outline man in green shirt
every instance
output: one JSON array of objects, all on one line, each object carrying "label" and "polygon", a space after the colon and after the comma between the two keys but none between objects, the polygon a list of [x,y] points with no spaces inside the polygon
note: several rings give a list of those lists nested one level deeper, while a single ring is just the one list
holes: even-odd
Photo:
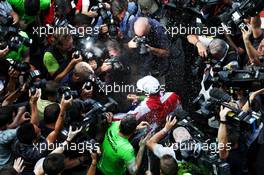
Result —
[{"label": "man in green shirt", "polygon": [[74,57],[74,54],[72,54],[73,46],[73,39],[71,34],[64,34],[63,32],[64,28],[58,28],[59,32],[54,34],[52,39],[53,39],[52,45],[48,48],[44,54],[43,61],[43,63],[48,73],[48,75],[49,79],[56,80],[54,81],[60,82],[66,75],[70,73],[76,64],[82,61],[82,57],[81,55],[77,58]]},{"label": "man in green shirt", "polygon": [[35,21],[35,19],[38,14],[41,10],[45,10],[49,8],[50,6],[51,1],[49,0],[8,0],[8,1],[12,6],[14,9],[18,14],[20,18],[20,22],[19,23],[21,28],[25,29],[26,28],[28,24],[30,24]]},{"label": "man in green shirt", "polygon": [[139,150],[136,158],[135,155],[134,148],[130,143],[128,139],[133,134],[135,130],[143,128],[149,125],[145,122],[141,122],[137,127],[137,122],[135,116],[130,115],[123,118],[121,122],[113,122],[111,126],[108,130],[105,136],[102,146],[102,154],[100,159],[98,165],[99,170],[105,175],[121,175],[125,174],[126,170],[128,170],[130,174],[135,174],[139,168],[141,164],[143,153],[145,147],[145,143],[148,137],[141,141]]}]

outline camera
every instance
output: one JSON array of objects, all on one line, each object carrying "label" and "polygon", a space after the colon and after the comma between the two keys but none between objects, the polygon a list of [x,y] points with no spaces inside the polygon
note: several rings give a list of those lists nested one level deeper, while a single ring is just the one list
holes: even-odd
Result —
[{"label": "camera", "polygon": [[31,93],[31,95],[35,95],[37,88],[41,88],[39,89],[45,88],[47,82],[46,79],[42,79],[38,81],[32,83],[31,87],[29,89]]},{"label": "camera", "polygon": [[120,62],[120,58],[119,57],[111,56],[111,58],[105,60],[106,65],[107,64],[110,64],[111,65],[113,70],[121,70],[121,72],[124,68],[123,64]]},{"label": "camera", "polygon": [[70,87],[65,86],[61,86],[63,87],[60,87],[58,91],[61,96],[64,95],[64,99],[67,100],[71,99],[71,97],[76,98],[80,95],[79,94],[77,91],[72,91]]},{"label": "camera", "polygon": [[13,17],[12,16],[4,17],[0,16],[0,24],[4,26],[12,26],[13,22]]},{"label": "camera", "polygon": [[98,13],[102,18],[102,19],[105,24],[109,24],[110,22],[110,16],[108,14],[107,9],[106,9],[104,4],[101,0],[97,0],[98,5],[97,3],[97,5],[92,7],[91,10]]},{"label": "camera", "polygon": [[229,112],[227,116],[227,124],[231,126],[238,127],[242,130],[246,131],[250,133],[254,133],[259,127],[261,124],[261,116],[262,114],[258,112],[252,111],[245,112],[240,109],[235,108],[224,102],[228,102],[232,100],[232,97],[228,94],[217,88],[213,88],[210,92],[210,99],[201,103],[200,104],[200,109],[196,112],[208,118],[215,116],[218,116],[220,107],[221,105],[228,108],[232,110],[232,112]]},{"label": "camera", "polygon": [[80,57],[81,54],[83,58],[86,62],[88,61],[95,56],[94,55],[92,52],[86,51],[82,49],[80,50],[78,50],[73,53],[73,56],[76,60],[77,59]]},{"label": "camera", "polygon": [[136,37],[134,41],[136,42],[139,49],[139,53],[140,55],[144,55],[148,54],[149,51],[148,50],[147,45],[146,47],[147,42],[147,38],[144,36],[140,37]]},{"label": "camera", "polygon": [[29,63],[25,62],[20,62],[13,60],[8,60],[9,62],[9,69],[13,68],[14,69],[20,72],[28,72],[30,70],[30,66]]},{"label": "camera", "polygon": [[117,38],[118,34],[118,31],[117,26],[113,18],[111,18],[110,23],[108,25],[108,31],[110,38]]},{"label": "camera", "polygon": [[242,1],[240,5],[237,7],[233,9],[226,11],[217,17],[212,17],[212,18],[208,20],[214,23],[214,24],[219,25],[223,24],[227,26],[232,26],[233,23],[241,29],[248,30],[247,26],[244,22],[244,19],[248,17],[252,17],[257,15],[257,14],[263,10],[264,6],[263,1],[261,0],[244,0],[246,1]]},{"label": "camera", "polygon": [[[189,162],[191,162],[197,166],[203,169],[203,174],[218,175],[230,174],[230,168],[229,164],[225,162],[220,160],[219,155],[217,151],[218,147],[217,146],[217,142],[215,141],[215,137],[209,134],[208,130],[202,131],[203,128],[199,129],[198,126],[197,121],[192,120],[188,112],[187,112],[181,108],[177,108],[171,113],[169,115],[177,118],[178,122],[177,121],[177,126],[184,127],[191,134],[192,138],[181,142],[182,143],[174,143],[173,148],[175,150],[176,156],[178,160],[183,160]],[[171,142],[175,142],[175,141],[171,134],[169,141],[168,139],[167,141]],[[203,149],[209,147],[213,147],[216,149]],[[206,146],[204,147],[204,145],[208,145]]]},{"label": "camera", "polygon": [[0,49],[2,50],[6,48],[8,46],[10,50],[12,50],[17,51],[21,45],[24,45],[28,47],[32,44],[32,39],[27,38],[22,36],[18,34],[18,35],[13,36],[5,38],[4,40],[4,38],[0,39]]},{"label": "camera", "polygon": [[[85,135],[81,138],[86,140],[89,138],[94,138],[94,133],[95,135],[97,131],[95,131],[96,127],[98,127],[98,123],[99,125],[103,122],[106,122],[106,119],[105,112],[113,112],[118,104],[116,101],[109,97],[108,98],[108,102],[104,104],[92,99],[88,99],[84,101],[77,99],[73,101],[74,108],[76,108],[79,112],[83,114],[84,113],[82,120],[76,123],[75,124],[76,127],[83,127],[83,131],[85,131],[81,133]],[[68,128],[66,128],[62,130],[62,134],[65,138],[66,137],[68,133]],[[77,142],[82,140],[77,138]],[[72,122],[68,124],[72,125]]]}]

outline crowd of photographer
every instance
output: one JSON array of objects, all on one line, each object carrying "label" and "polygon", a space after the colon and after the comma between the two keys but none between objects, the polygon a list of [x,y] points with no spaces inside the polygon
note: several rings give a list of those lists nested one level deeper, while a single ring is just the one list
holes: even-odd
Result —
[{"label": "crowd of photographer", "polygon": [[[86,174],[95,175],[151,174],[156,175],[221,175],[225,174],[236,175],[263,175],[264,137],[263,119],[264,105],[264,31],[261,27],[260,14],[264,7],[264,0],[197,0],[191,1],[141,0],[130,1],[124,0],[0,0],[0,159],[0,174],[7,175],[21,174],[26,175]],[[191,73],[192,79],[183,81],[200,81],[193,89],[167,89],[185,79],[175,74],[174,62],[181,59],[177,54],[180,49],[175,44],[176,39],[166,30],[170,27],[176,27],[180,24],[198,27],[224,27],[223,33],[205,35],[194,32],[178,35],[182,47],[191,48],[192,52],[184,52],[186,59],[191,56],[191,61],[178,62],[177,67],[183,68]],[[187,99],[182,91],[195,91],[200,90],[195,99]],[[184,108],[189,109],[185,102],[190,102],[195,110],[186,112]],[[170,82],[169,78],[174,77],[180,81]]]}]

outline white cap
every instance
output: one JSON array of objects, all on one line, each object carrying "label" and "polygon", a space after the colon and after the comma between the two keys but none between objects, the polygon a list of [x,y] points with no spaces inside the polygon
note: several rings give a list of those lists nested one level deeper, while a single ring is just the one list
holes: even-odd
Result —
[{"label": "white cap", "polygon": [[173,133],[173,137],[176,143],[180,143],[186,140],[188,140],[192,138],[189,132],[186,128],[182,127],[178,127],[174,129]]},{"label": "white cap", "polygon": [[145,92],[149,94],[154,94],[158,92],[159,92],[160,88],[160,84],[158,80],[152,76],[148,75],[150,76],[146,76],[142,78],[137,81],[137,88],[140,90]]}]

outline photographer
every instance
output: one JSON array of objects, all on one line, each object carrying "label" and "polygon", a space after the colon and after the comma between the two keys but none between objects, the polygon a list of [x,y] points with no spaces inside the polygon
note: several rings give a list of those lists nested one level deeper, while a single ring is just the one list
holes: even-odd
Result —
[{"label": "photographer", "polygon": [[139,49],[141,54],[138,59],[140,59],[142,67],[141,66],[140,74],[144,76],[149,75],[149,74],[155,77],[159,77],[164,81],[162,78],[167,72],[169,67],[169,63],[168,58],[170,54],[169,47],[170,42],[169,41],[164,28],[159,22],[153,19],[144,17],[134,18],[130,26],[130,31],[134,34],[130,37],[134,38],[128,42],[128,48],[133,49]]},{"label": "photographer", "polygon": [[62,34],[64,29],[60,28],[59,30],[61,33],[53,35],[53,45],[50,46],[45,53],[43,58],[43,62],[45,66],[48,73],[47,77],[56,81],[59,82],[73,69],[76,64],[82,61],[82,57],[80,54],[79,58],[75,58],[73,53],[71,56],[71,52],[73,48],[73,40],[72,35],[68,34]]},{"label": "photographer", "polygon": [[0,131],[0,167],[2,168],[7,167],[11,164],[12,164],[13,159],[12,150],[10,149],[11,145],[16,138],[17,127],[21,124],[28,120],[24,114],[19,114],[19,112],[14,116],[15,115],[15,111],[14,107],[6,106],[8,107],[1,107],[0,110],[0,124],[1,122]]},{"label": "photographer", "polygon": [[13,21],[12,25],[13,24],[14,25],[15,23],[16,25],[19,20],[19,17],[16,12],[13,11],[12,6],[8,3],[9,2],[5,0],[1,0],[0,3],[0,19],[3,18],[7,18],[11,16]]},{"label": "photographer", "polygon": [[126,170],[128,170],[129,174],[136,174],[140,167],[146,142],[148,138],[148,136],[140,141],[139,146],[140,147],[136,157],[135,158],[134,152],[134,148],[128,140],[137,129],[141,129],[148,126],[145,122],[141,122],[138,126],[136,119],[133,115],[128,115],[122,119],[121,122],[113,122],[107,132],[104,139],[102,146],[102,154],[100,159],[98,165],[99,172],[106,175],[110,174],[121,175],[125,174]]},{"label": "photographer", "polygon": [[[261,128],[259,128],[251,137],[250,142],[251,144],[249,148],[248,155],[248,160],[247,158],[249,168],[249,172],[252,174],[260,174],[263,172],[263,168],[260,162],[262,162],[262,154],[264,142],[264,131],[263,127]],[[250,93],[249,98],[245,105],[243,106],[242,110],[245,112],[251,111],[253,110],[257,112],[261,112],[263,114],[264,108],[264,103],[263,99],[264,89],[261,89],[254,92]],[[262,116],[262,122],[263,120],[263,115]]]},{"label": "photographer", "polygon": [[[125,74],[127,74],[129,69],[125,62],[123,53],[120,44],[116,41],[115,41],[110,40],[106,42],[107,55],[107,59],[105,59],[103,63],[96,71],[97,74],[103,76],[103,80],[107,83],[111,83],[115,82],[117,83],[126,81],[124,80]],[[120,77],[120,73],[124,74],[124,76]]]},{"label": "photographer", "polygon": [[130,28],[130,24],[132,21],[136,16],[138,12],[138,7],[136,3],[135,2],[120,0],[113,0],[111,3],[111,11],[113,15],[114,20],[119,24],[118,33],[118,37],[121,39],[125,40],[129,39],[130,34],[128,33],[131,33]]},{"label": "photographer", "polygon": [[[69,162],[65,157],[63,154],[64,150],[66,147],[82,129],[83,128],[78,128],[74,131],[72,130],[72,126],[70,126],[68,136],[67,134],[67,139],[58,147],[54,150],[46,157],[39,159],[36,164],[34,168],[34,171],[35,175],[52,174],[57,175],[61,173],[64,169],[69,169],[73,167],[73,166],[69,164]],[[81,163],[81,160],[76,160],[80,163],[75,163],[75,167],[76,166]]]},{"label": "photographer", "polygon": [[36,103],[40,93],[38,90],[35,95],[31,97],[30,101],[31,107],[31,116],[30,123],[27,122],[22,124],[17,131],[17,139],[13,146],[13,150],[15,157],[23,157],[25,161],[26,167],[24,170],[25,173],[28,172],[32,171],[33,167],[35,164],[39,159],[47,154],[49,150],[49,145],[54,143],[56,140],[63,125],[64,117],[65,110],[66,110],[70,107],[72,99],[68,100],[62,99],[61,104],[61,108],[58,119],[57,120],[55,125],[55,129],[45,138],[41,135],[41,131],[39,127],[38,128],[39,122],[37,116]]},{"label": "photographer", "polygon": [[73,70],[65,77],[64,78],[61,82],[62,85],[67,86],[71,88],[71,90],[75,90],[79,92],[80,93],[80,97],[85,100],[86,99],[91,97],[92,95],[92,89],[90,90],[85,89],[83,86],[89,78],[90,77],[94,75],[94,72],[92,68],[88,63],[84,62],[80,62],[75,65]]},{"label": "photographer", "polygon": [[54,81],[50,80],[52,81],[48,81],[45,83],[45,87],[41,90],[40,98],[38,98],[37,103],[38,116],[39,120],[42,120],[44,118],[44,114],[45,108],[49,105],[56,103],[58,99],[58,94],[59,84]]},{"label": "photographer", "polygon": [[41,10],[45,10],[45,9],[49,8],[50,4],[50,0],[38,0],[34,1],[30,0],[8,0],[8,1],[14,8],[18,14],[20,18],[19,25],[22,29],[27,29],[28,25],[33,23],[35,21],[39,14]]},{"label": "photographer", "polygon": [[190,43],[197,47],[198,51],[198,54],[202,57],[211,59],[213,59],[208,61],[214,61],[223,68],[231,69],[237,69],[239,65],[238,64],[238,56],[236,52],[229,49],[229,45],[223,40],[215,38],[216,39],[207,38],[202,36],[192,35],[188,35],[187,38],[189,42]]},{"label": "photographer", "polygon": [[250,36],[252,31],[251,27],[249,25],[249,31],[243,30],[241,30],[243,35],[243,39],[249,59],[249,62],[253,65],[262,65],[262,58],[264,55],[264,40],[262,36],[262,40],[258,46],[257,49],[255,48],[250,40]]},{"label": "photographer", "polygon": [[245,139],[240,132],[238,128],[234,127],[231,127],[227,125],[227,119],[226,117],[231,110],[227,108],[225,108],[221,106],[221,110],[219,114],[220,116],[220,125],[218,131],[218,143],[225,146],[219,148],[219,153],[220,159],[225,160],[230,164],[230,168],[231,172],[232,175],[242,175],[246,168],[246,156],[247,148]]}]

